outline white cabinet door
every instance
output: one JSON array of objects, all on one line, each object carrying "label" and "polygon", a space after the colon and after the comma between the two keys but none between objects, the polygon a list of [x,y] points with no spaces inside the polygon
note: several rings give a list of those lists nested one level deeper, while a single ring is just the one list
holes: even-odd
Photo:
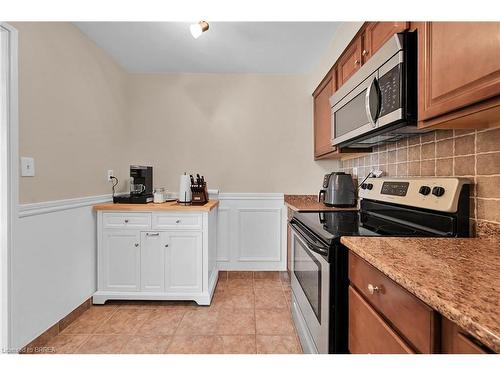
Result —
[{"label": "white cabinet door", "polygon": [[165,288],[167,293],[188,293],[201,292],[202,288],[202,278],[203,274],[202,265],[202,233],[197,231],[170,231],[164,233],[167,237],[166,260]]},{"label": "white cabinet door", "polygon": [[140,287],[140,232],[127,230],[104,230],[102,233],[102,246],[100,276],[102,279],[102,289],[110,291],[139,291]]},{"label": "white cabinet door", "polygon": [[156,292],[163,292],[165,288],[165,267],[166,233],[158,232],[141,232],[141,267],[141,291]]}]

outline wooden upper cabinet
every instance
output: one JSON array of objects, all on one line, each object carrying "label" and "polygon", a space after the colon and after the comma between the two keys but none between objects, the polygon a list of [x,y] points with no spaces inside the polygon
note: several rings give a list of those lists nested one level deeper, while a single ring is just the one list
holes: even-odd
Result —
[{"label": "wooden upper cabinet", "polygon": [[362,39],[361,37],[357,37],[348,48],[344,51],[342,55],[339,59],[337,64],[338,78],[338,85],[339,87],[343,84],[360,68],[362,63],[361,59]]},{"label": "wooden upper cabinet", "polygon": [[331,152],[335,151],[335,149],[331,144],[331,109],[329,99],[335,90],[336,84],[336,79],[335,70],[332,70],[322,82],[313,94],[314,108],[314,154],[315,158],[320,158]]},{"label": "wooden upper cabinet", "polygon": [[[419,94],[419,121],[428,120],[492,98],[500,94],[500,22],[418,22],[416,26],[419,36]],[[478,127],[471,123],[470,127]]]},{"label": "wooden upper cabinet", "polygon": [[395,34],[403,31],[409,29],[409,22],[368,22],[362,35],[362,41],[363,39],[361,54],[363,64],[384,45],[384,43],[388,40]]}]

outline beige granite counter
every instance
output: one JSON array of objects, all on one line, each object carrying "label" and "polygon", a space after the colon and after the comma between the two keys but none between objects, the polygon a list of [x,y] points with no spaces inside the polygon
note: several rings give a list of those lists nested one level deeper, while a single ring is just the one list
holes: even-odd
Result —
[{"label": "beige granite counter", "polygon": [[284,198],[285,203],[288,207],[294,211],[303,212],[326,211],[356,211],[359,209],[356,207],[349,208],[329,207],[323,203],[318,201],[317,195],[285,195]]},{"label": "beige granite counter", "polygon": [[500,245],[497,240],[473,238],[462,239],[452,238],[411,238],[377,237],[342,237],[341,242],[354,252],[444,316],[452,321],[496,352],[500,352]]}]

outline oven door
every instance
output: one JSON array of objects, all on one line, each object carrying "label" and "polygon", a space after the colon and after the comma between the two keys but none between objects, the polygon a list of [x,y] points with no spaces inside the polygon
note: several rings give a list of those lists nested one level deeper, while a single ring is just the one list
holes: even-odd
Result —
[{"label": "oven door", "polygon": [[[368,77],[348,94],[333,105],[332,110],[332,144],[337,145],[372,131],[377,127],[377,120],[379,115],[381,102],[381,95],[378,84],[378,71],[376,71]],[[332,97],[332,101],[335,101],[335,93]]]},{"label": "oven door", "polygon": [[[325,252],[325,248],[321,246],[302,229],[295,224],[291,222],[292,234],[292,272],[291,281],[295,313],[300,315],[297,319],[296,324],[304,351],[314,353],[329,353],[329,331],[330,265],[320,252]],[[309,347],[312,340],[314,347]]]}]

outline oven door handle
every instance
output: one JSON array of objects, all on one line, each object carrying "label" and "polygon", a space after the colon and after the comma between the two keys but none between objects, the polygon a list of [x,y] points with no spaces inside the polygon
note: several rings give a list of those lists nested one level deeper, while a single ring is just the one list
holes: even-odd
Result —
[{"label": "oven door handle", "polygon": [[[380,91],[379,93],[377,86],[376,88],[377,83],[377,79],[376,76],[373,76],[370,83],[367,88],[366,90],[365,103],[365,108],[367,117],[370,124],[374,129],[377,126],[376,123],[378,115],[380,108]],[[371,94],[373,89],[378,91],[377,92],[377,109],[374,117],[372,113],[370,105],[371,104],[370,99]]]},{"label": "oven door handle", "polygon": [[309,235],[308,235],[299,227],[297,223],[293,221],[293,218],[291,222],[290,220],[290,224],[293,230],[297,232],[300,236],[300,237],[305,243],[309,249],[321,255],[327,256],[329,248],[315,244]]}]

